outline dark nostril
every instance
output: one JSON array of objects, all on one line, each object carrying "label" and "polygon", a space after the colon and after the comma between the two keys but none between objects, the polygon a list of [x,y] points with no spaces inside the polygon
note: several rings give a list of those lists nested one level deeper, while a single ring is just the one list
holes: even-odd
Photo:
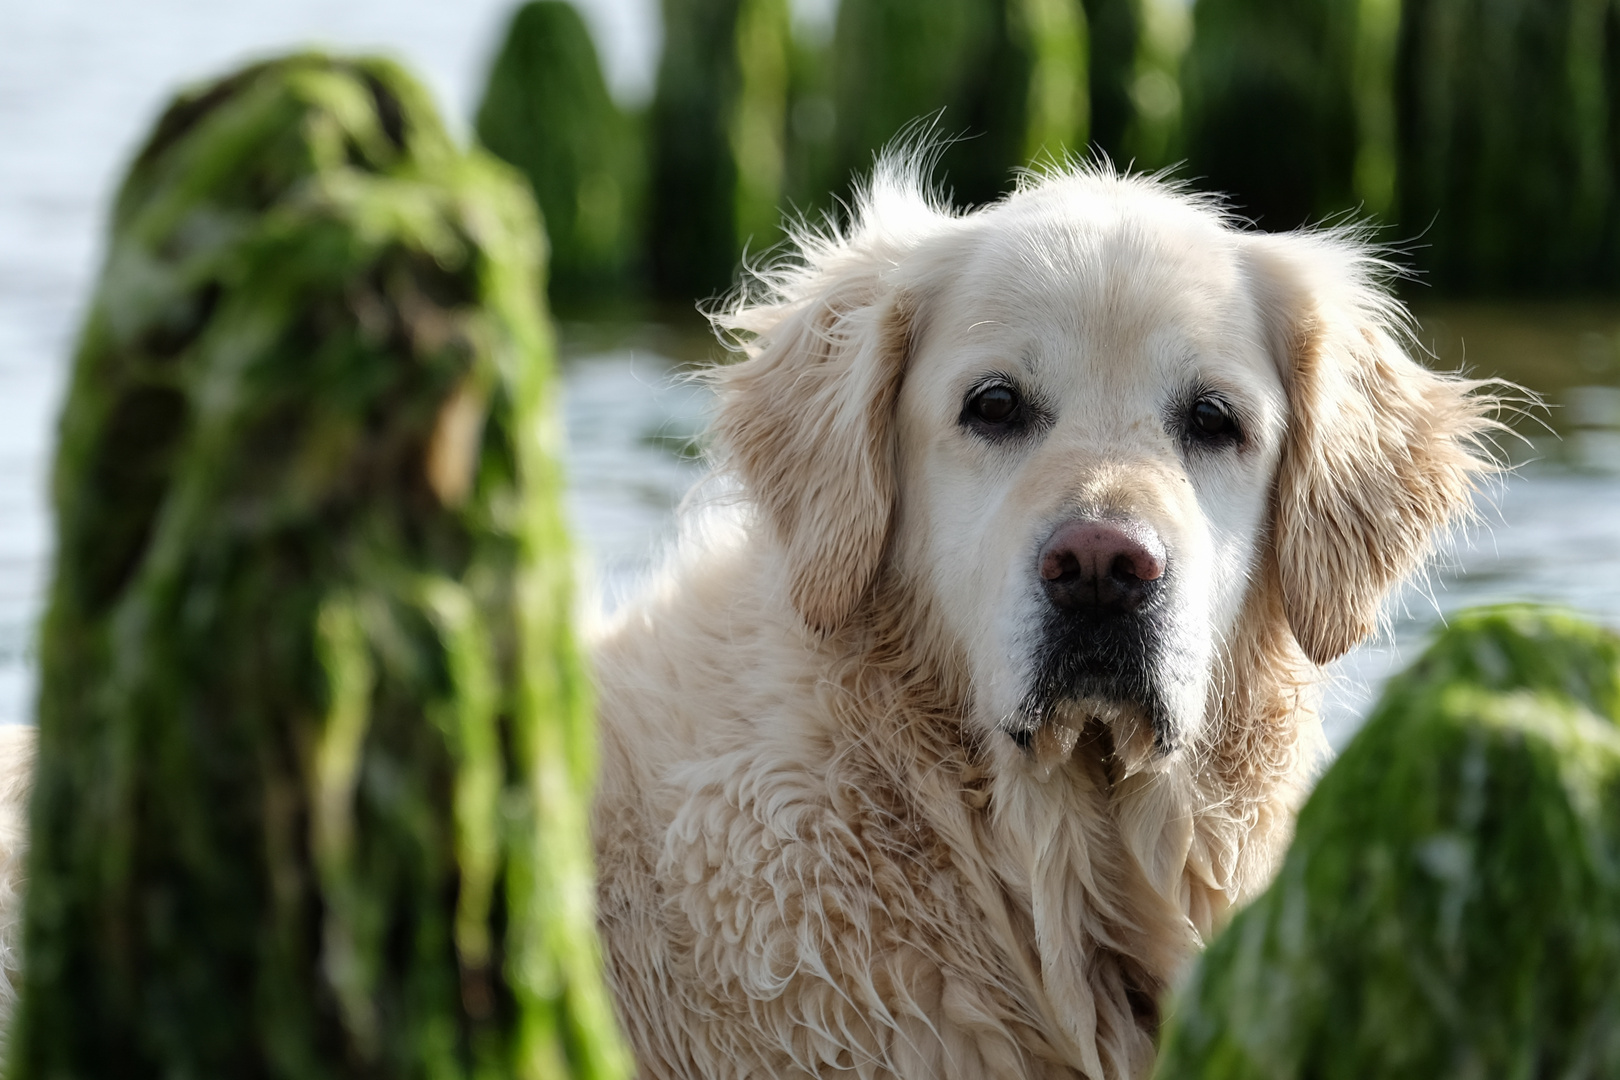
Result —
[{"label": "dark nostril", "polygon": [[1123,579],[1129,578],[1145,582],[1157,580],[1163,575],[1164,569],[1162,552],[1151,551],[1145,545],[1117,554],[1109,570],[1115,577]]},{"label": "dark nostril", "polygon": [[1042,547],[1038,568],[1049,597],[1059,607],[1072,610],[1086,608],[1133,610],[1145,601],[1166,569],[1166,554],[1162,542],[1152,529],[1139,521],[1080,520],[1062,524]]},{"label": "dark nostril", "polygon": [[1052,581],[1073,577],[1080,572],[1079,562],[1074,554],[1066,550],[1052,550],[1050,544],[1042,556],[1041,574],[1044,579]]}]

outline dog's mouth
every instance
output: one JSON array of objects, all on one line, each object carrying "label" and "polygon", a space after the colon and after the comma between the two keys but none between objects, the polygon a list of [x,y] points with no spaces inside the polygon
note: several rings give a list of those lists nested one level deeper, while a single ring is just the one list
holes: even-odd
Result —
[{"label": "dog's mouth", "polygon": [[1168,757],[1175,748],[1159,735],[1160,729],[1136,703],[1093,698],[1058,702],[1046,708],[1038,721],[1006,729],[1009,737],[1025,754],[1037,779],[1046,781],[1082,747],[1126,776],[1139,772]]},{"label": "dog's mouth", "polygon": [[1051,627],[1031,685],[1017,709],[1002,724],[1004,731],[1031,759],[1037,776],[1044,779],[1071,757],[1078,745],[1095,746],[1128,776],[1170,756],[1179,748],[1184,726],[1161,688],[1158,673],[1164,669],[1156,642],[1162,637],[1146,619],[1108,625]]}]

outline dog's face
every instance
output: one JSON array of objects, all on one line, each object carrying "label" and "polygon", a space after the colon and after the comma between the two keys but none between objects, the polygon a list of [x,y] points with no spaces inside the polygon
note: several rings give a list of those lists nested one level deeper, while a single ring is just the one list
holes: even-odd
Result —
[{"label": "dog's face", "polygon": [[1267,510],[1288,411],[1285,390],[1236,234],[1174,203],[1153,213],[1046,198],[990,210],[958,237],[957,273],[915,302],[911,351],[896,410],[897,503],[891,560],[922,591],[971,668],[973,722],[1025,740],[1047,722],[1077,731],[1095,716],[1111,723],[1116,733],[1168,753],[1195,734],[1205,712],[1212,660],[1235,625],[1267,532]]},{"label": "dog's face", "polygon": [[[740,305],[717,321],[754,335],[747,360],[723,372],[717,435],[775,547],[787,595],[813,633],[832,635],[872,603],[913,604],[911,649],[966,671],[966,722],[1028,743],[1050,729],[1073,734],[1098,717],[1144,761],[1196,740],[1223,688],[1215,673],[1261,646],[1246,612],[1265,599],[1267,650],[1290,632],[1304,658],[1322,664],[1344,653],[1374,626],[1383,595],[1425,557],[1433,533],[1465,509],[1475,475],[1489,467],[1473,449],[1491,405],[1469,382],[1428,373],[1401,349],[1401,309],[1377,283],[1378,261],[1355,239],[1333,234],[1266,235],[1240,230],[1207,206],[1149,181],[1081,171],[1043,179],[989,209],[958,217],[935,210],[915,185],[880,176],[848,236],[804,240],[801,260],[770,279],[771,302]],[[873,590],[888,575],[905,588]]]}]

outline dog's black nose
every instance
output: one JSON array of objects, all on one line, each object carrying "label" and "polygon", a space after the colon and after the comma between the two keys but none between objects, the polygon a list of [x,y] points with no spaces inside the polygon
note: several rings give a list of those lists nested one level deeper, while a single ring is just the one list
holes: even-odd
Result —
[{"label": "dog's black nose", "polygon": [[1101,520],[1076,520],[1060,525],[1042,547],[1038,568],[1050,601],[1060,609],[1076,612],[1087,609],[1125,613],[1138,609],[1157,591],[1167,565],[1164,545],[1154,530],[1140,522]]}]

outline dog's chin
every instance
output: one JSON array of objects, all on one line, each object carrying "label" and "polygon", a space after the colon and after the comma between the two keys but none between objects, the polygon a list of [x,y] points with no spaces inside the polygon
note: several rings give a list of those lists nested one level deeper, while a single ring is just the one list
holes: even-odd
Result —
[{"label": "dog's chin", "polygon": [[1077,752],[1092,754],[1107,764],[1117,778],[1168,766],[1184,743],[1184,725],[1168,714],[1161,703],[1096,694],[1078,694],[1026,700],[1023,706],[1003,723],[1005,732],[1025,752],[1037,777],[1044,780]]},{"label": "dog's chin", "polygon": [[1001,719],[1001,728],[1036,762],[1038,774],[1047,775],[1079,748],[1102,757],[1115,778],[1167,767],[1195,735],[1201,718],[1208,675],[1207,651],[1191,646],[1185,625],[1149,611],[1126,618],[1091,619],[1049,617],[1027,682],[1015,707]]}]

